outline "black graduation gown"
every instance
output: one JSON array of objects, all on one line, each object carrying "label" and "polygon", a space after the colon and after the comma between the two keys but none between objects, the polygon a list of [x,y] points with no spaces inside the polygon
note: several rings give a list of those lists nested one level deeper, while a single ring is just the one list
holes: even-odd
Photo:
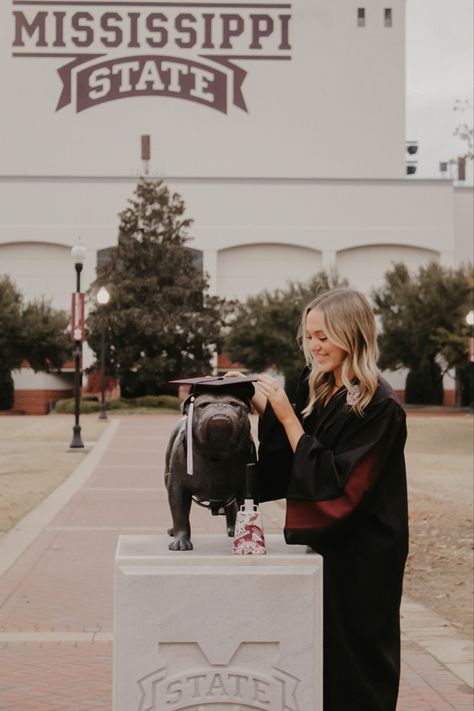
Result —
[{"label": "black graduation gown", "polygon": [[[287,511],[284,535],[289,544],[308,544],[323,556],[324,584],[324,711],[396,711],[400,671],[400,636],[399,613],[404,569],[408,548],[408,521],[405,464],[403,451],[406,438],[405,414],[388,384],[382,379],[373,398],[362,416],[353,413],[346,404],[347,390],[341,389],[326,406],[301,421],[305,432],[293,454],[283,429],[269,405],[260,420],[259,473],[261,501],[287,497]],[[295,410],[299,413],[307,402],[307,384],[303,380]]]}]

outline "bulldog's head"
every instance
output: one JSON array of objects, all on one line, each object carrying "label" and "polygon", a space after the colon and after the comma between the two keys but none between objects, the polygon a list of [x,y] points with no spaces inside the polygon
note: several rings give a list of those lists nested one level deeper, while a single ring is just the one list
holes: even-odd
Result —
[{"label": "bulldog's head", "polygon": [[247,446],[250,432],[249,410],[250,408],[249,401],[240,397],[233,393],[224,393],[206,392],[196,396],[192,414],[187,403],[185,403],[184,413],[192,417],[193,445],[211,455],[227,458],[244,446]]}]

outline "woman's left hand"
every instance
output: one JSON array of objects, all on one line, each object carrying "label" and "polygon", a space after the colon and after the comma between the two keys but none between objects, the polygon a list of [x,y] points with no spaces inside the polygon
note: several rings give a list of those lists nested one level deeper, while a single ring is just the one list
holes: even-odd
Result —
[{"label": "woman's left hand", "polygon": [[291,447],[295,451],[299,441],[304,431],[282,386],[275,378],[263,374],[259,376],[256,384],[259,392],[266,397],[278,419],[283,425]]},{"label": "woman's left hand", "polygon": [[283,388],[278,380],[267,375],[263,374],[258,375],[257,385],[258,390],[268,399],[277,418],[283,423],[289,418],[295,417],[295,415],[291,404]]}]

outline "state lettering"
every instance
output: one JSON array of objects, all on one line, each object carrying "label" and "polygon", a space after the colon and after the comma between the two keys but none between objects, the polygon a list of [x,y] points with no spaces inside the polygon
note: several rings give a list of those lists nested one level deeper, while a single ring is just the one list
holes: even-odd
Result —
[{"label": "state lettering", "polygon": [[125,59],[107,62],[82,70],[78,74],[78,110],[83,110],[95,104],[128,96],[155,95],[175,96],[204,104],[225,112],[227,97],[226,85],[227,87],[226,75],[219,70],[198,63],[170,57],[133,57]]},{"label": "state lettering", "polygon": [[246,705],[252,704],[252,708],[269,709],[272,701],[272,680],[234,671],[215,672],[211,671],[205,673],[190,674],[167,682],[165,689],[165,702],[166,708],[173,709],[173,707],[180,708],[185,704],[194,705],[204,703],[210,703],[219,701],[229,703],[236,703]]}]

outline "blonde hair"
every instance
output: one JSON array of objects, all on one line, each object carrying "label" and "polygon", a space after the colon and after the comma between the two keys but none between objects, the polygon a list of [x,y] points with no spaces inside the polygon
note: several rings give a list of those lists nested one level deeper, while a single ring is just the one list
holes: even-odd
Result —
[{"label": "blonde hair", "polygon": [[[311,413],[316,405],[326,404],[334,391],[335,383],[334,373],[321,373],[310,349],[305,335],[307,315],[314,309],[321,311],[324,317],[326,334],[330,341],[346,352],[347,356],[343,362],[341,376],[343,385],[347,388],[351,407],[357,414],[361,415],[373,396],[377,387],[379,374],[376,364],[378,353],[375,319],[369,303],[365,296],[356,290],[348,288],[337,288],[321,294],[304,308],[298,336],[301,341],[307,365],[310,369],[309,384],[309,400],[302,414],[306,417]],[[349,375],[351,371],[358,386],[356,388]]]}]

